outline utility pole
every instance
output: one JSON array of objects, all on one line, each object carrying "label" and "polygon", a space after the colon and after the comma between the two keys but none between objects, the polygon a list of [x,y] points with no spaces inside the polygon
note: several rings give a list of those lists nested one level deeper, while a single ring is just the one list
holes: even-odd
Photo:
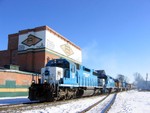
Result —
[{"label": "utility pole", "polygon": [[148,77],[148,72],[146,75],[146,88],[148,88],[148,83],[147,85]]}]

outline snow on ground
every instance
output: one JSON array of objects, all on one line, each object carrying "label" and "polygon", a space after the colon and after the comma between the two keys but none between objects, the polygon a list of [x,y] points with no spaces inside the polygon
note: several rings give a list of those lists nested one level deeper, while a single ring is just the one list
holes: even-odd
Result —
[{"label": "snow on ground", "polygon": [[[116,99],[113,105],[109,111],[107,112],[110,113],[150,113],[150,92],[140,92],[135,90],[131,90],[131,91],[122,92],[117,94]],[[84,98],[77,100],[79,101],[73,100],[72,100],[64,104],[58,105],[48,105],[40,107],[40,104],[39,106],[35,108],[30,108],[33,110],[24,110],[20,112],[27,113],[59,113],[75,113],[80,111],[95,103],[105,97],[103,96],[98,96],[100,97],[96,97]],[[31,101],[26,97],[20,97],[16,98],[17,97],[13,98],[0,98],[0,105],[9,104],[16,104],[28,102]],[[100,112],[100,104],[93,108],[87,113],[95,113]],[[14,112],[18,112],[20,111],[16,111]],[[104,104],[105,106],[105,103]]]},{"label": "snow on ground", "polygon": [[43,107],[42,109],[38,108],[40,109],[29,110],[22,112],[25,113],[46,113],[44,112],[49,113],[76,113],[81,111],[82,110],[83,110],[93,104],[104,98],[106,96],[95,96],[97,97],[92,97],[80,99],[77,101],[75,101],[73,100],[68,103],[60,105],[52,106]]},{"label": "snow on ground", "polygon": [[[139,92],[135,90],[130,91],[122,92],[118,94],[114,103],[110,110],[109,109],[108,113],[150,113],[150,92]],[[87,99],[82,99],[78,101],[74,102],[73,101],[69,103],[55,106],[51,106],[40,109],[32,110],[23,112],[26,113],[46,113],[44,112],[51,113],[76,113],[95,103],[101,99],[103,98],[101,97],[94,97]],[[104,105],[107,103],[105,102],[103,103],[101,103],[94,108],[87,112],[90,113],[95,113],[100,112],[101,108],[98,106]]]},{"label": "snow on ground", "polygon": [[112,107],[111,108],[108,113],[150,113],[150,92],[141,92],[134,90],[130,90],[132,91],[123,92],[119,93],[116,98],[116,99]]},{"label": "snow on ground", "polygon": [[15,104],[19,104],[29,102],[31,101],[26,97],[28,96],[24,96],[22,97],[6,97],[0,98],[0,105],[6,105]]}]

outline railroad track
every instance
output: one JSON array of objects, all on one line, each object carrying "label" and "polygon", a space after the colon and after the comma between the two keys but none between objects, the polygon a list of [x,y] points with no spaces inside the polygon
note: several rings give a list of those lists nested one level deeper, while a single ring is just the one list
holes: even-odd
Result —
[{"label": "railroad track", "polygon": [[[104,103],[104,105],[98,105],[107,99],[110,95],[108,95],[104,98],[100,100],[92,105],[81,111],[78,113],[84,113],[89,111],[89,113],[92,108],[94,112],[94,106],[95,107],[97,106],[99,108],[98,111],[98,112],[105,113],[109,110],[114,101],[116,97],[117,93],[116,93],[114,94],[113,94],[112,98],[109,99],[109,101],[107,100],[109,102]],[[98,108],[95,108],[96,110]]]},{"label": "railroad track", "polygon": [[[52,106],[61,105],[67,103],[69,103],[71,101],[77,101],[81,99],[84,99],[82,98],[77,98],[75,99],[68,100],[62,101],[48,102],[28,102],[17,104],[4,105],[0,105],[0,113],[6,113],[4,112],[9,113],[14,113],[12,112],[16,113],[16,110],[18,112],[19,111],[28,110],[42,108],[49,106],[52,107]],[[89,97],[85,97],[83,98],[87,98]]]},{"label": "railroad track", "polygon": [[[59,108],[55,106],[67,105],[69,103],[75,102],[79,104],[78,108],[79,106],[80,108],[80,104],[83,103],[79,101],[82,100],[84,100],[85,99],[86,102],[86,99],[87,98],[80,98],[79,99],[75,99],[62,101],[50,102],[46,102],[42,103],[36,102],[37,103],[33,102],[18,104],[8,105],[0,106],[0,112],[3,113],[14,113],[18,112],[18,113],[20,112],[33,110],[44,109],[48,108],[51,109],[52,107],[56,107],[57,109]],[[87,108],[83,107],[83,108],[77,111],[77,112],[82,113],[87,112],[96,106],[100,103],[107,99],[110,95],[103,95],[99,96],[102,97],[100,101],[99,99],[99,101],[95,103],[93,101],[92,105],[89,106],[88,104]],[[86,97],[88,98],[92,98],[92,99],[96,97]],[[66,109],[66,111],[68,110],[69,113],[69,110],[70,109]],[[73,103],[72,107],[74,105]],[[112,93],[111,95],[113,95]],[[98,95],[97,97],[99,97]],[[76,109],[75,107],[74,109]]]},{"label": "railroad track", "polygon": [[50,102],[28,102],[17,104],[4,105],[0,105],[0,113],[17,113],[15,112],[20,113],[21,111],[35,109],[46,107],[49,106],[54,106],[63,104],[67,102],[68,101],[70,100],[64,100],[66,101],[62,101]]},{"label": "railroad track", "polygon": [[101,113],[107,113],[108,110],[109,112],[109,110],[113,104],[116,98],[117,94],[118,93],[114,94],[113,98],[108,102],[110,103],[106,103],[108,104],[102,109]]}]

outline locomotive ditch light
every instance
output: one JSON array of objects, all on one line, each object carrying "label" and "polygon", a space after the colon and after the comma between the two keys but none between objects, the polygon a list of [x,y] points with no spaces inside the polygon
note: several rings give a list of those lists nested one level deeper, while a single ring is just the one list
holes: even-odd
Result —
[{"label": "locomotive ditch light", "polygon": [[35,80],[32,80],[32,84],[36,83],[35,82]]},{"label": "locomotive ditch light", "polygon": [[41,84],[41,76],[39,76],[38,79],[38,84]]}]

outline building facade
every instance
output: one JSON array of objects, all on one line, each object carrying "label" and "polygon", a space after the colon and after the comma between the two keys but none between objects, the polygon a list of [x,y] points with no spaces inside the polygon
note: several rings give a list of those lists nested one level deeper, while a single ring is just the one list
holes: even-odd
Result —
[{"label": "building facade", "polygon": [[65,58],[69,60],[73,61],[80,64],[82,61],[82,53],[80,48],[64,37],[58,33],[47,26],[40,26],[42,27],[38,27],[31,29],[22,30],[17,33],[13,34],[10,34],[8,37],[8,50],[0,51],[0,66],[2,67],[5,65],[18,65],[20,70],[25,71],[31,72],[35,72],[40,73],[42,67],[44,67],[47,62],[51,59],[61,58]]}]

